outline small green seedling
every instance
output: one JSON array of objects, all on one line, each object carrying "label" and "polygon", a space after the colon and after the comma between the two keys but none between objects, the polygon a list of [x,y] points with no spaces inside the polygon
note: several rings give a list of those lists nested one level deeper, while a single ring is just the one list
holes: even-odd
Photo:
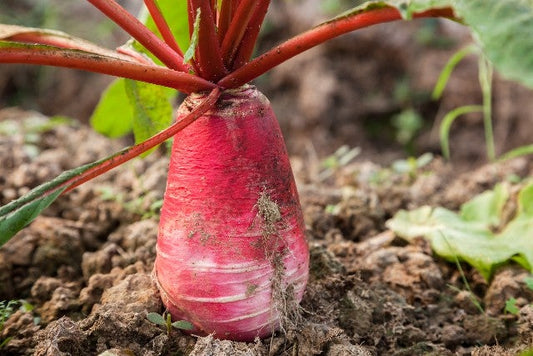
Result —
[{"label": "small green seedling", "polygon": [[[511,314],[516,315],[519,313],[520,309],[516,306],[517,300],[512,297],[507,300],[505,304],[504,311]],[[531,277],[525,277],[523,281],[528,289],[533,290],[533,276],[529,276]]]},{"label": "small green seedling", "polygon": [[168,335],[170,335],[172,328],[184,330],[192,330],[193,326],[190,322],[182,320],[172,322],[170,313],[163,312],[165,313],[161,314],[153,312],[149,312],[147,316],[148,320],[157,325],[165,327]]},{"label": "small green seedling", "polygon": [[516,304],[517,302],[518,301],[514,298],[512,297],[505,301],[505,307],[504,309],[505,313],[516,315],[519,313],[519,309]]},{"label": "small green seedling", "polygon": [[27,155],[32,158],[36,158],[40,152],[38,145],[42,137],[41,135],[57,127],[64,125],[75,125],[74,121],[65,117],[59,116],[53,117],[49,119],[37,115],[33,115],[25,118],[21,121],[17,120],[8,120],[0,121],[0,136],[8,136],[21,135],[24,143],[23,148]]},{"label": "small green seedling", "polygon": [[18,302],[14,300],[9,300],[11,301],[0,301],[0,330],[2,329],[5,322],[15,311],[15,306]]},{"label": "small green seedling", "polygon": [[403,174],[408,174],[410,178],[415,179],[419,169],[424,167],[433,161],[434,155],[428,152],[423,154],[417,158],[415,157],[409,157],[404,160],[397,160],[392,163],[392,168],[395,172]]},{"label": "small green seedling", "polygon": [[[454,261],[459,272],[464,285],[468,293],[469,298],[472,303],[480,313],[481,314],[485,314],[483,307],[470,286],[470,285],[459,260],[457,256],[454,256]],[[461,292],[461,290],[455,286],[449,285],[449,287],[457,292]]]},{"label": "small green seedling", "polygon": [[333,175],[336,170],[341,167],[348,165],[355,158],[361,153],[361,149],[358,147],[351,148],[346,145],[342,145],[331,155],[326,158],[322,161],[322,165],[324,169],[319,173],[318,180],[322,181],[328,178]]},{"label": "small green seedling", "polygon": [[533,276],[529,276],[531,277],[526,277],[524,280],[524,282],[529,289],[532,290],[533,290]]},{"label": "small green seedling", "polygon": [[101,195],[101,199],[105,201],[112,201],[116,202],[122,206],[125,210],[131,213],[141,216],[141,219],[149,219],[158,216],[163,203],[163,199],[158,199],[153,202],[146,208],[145,201],[147,197],[147,192],[143,193],[136,198],[128,201],[122,193],[117,193],[112,187],[108,186],[103,186],[98,189]]},{"label": "small green seedling", "polygon": [[[2,331],[5,323],[10,317],[13,314],[18,310],[25,312],[30,312],[35,308],[31,304],[26,301],[21,299],[22,300],[13,300],[5,301],[7,300],[0,301],[0,331]],[[0,339],[0,349],[6,346],[13,337],[8,337],[4,339]],[[40,318],[36,317],[34,319],[34,323],[37,324],[40,322]]]}]

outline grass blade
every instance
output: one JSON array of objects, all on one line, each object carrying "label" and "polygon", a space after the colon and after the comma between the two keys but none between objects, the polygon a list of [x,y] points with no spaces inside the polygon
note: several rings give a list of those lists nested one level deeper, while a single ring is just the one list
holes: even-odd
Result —
[{"label": "grass blade", "polygon": [[441,72],[438,79],[431,96],[433,100],[438,100],[441,96],[455,67],[456,67],[458,63],[468,55],[474,53],[476,53],[478,49],[475,45],[469,45],[456,52],[449,60]]},{"label": "grass blade", "polygon": [[485,136],[487,155],[489,161],[494,161],[496,156],[495,151],[495,145],[492,121],[492,88],[493,66],[483,55],[479,59],[479,81],[482,89],[483,101],[483,119]]},{"label": "grass blade", "polygon": [[504,154],[499,157],[498,161],[504,161],[531,154],[533,154],[533,144],[529,145],[527,145],[516,148]]},{"label": "grass blade", "polygon": [[455,109],[447,113],[443,119],[440,128],[439,133],[441,145],[442,153],[445,158],[448,159],[450,158],[449,140],[449,134],[451,126],[455,120],[457,118],[462,115],[474,112],[483,112],[483,106],[477,105],[471,105],[469,106],[463,106]]}]

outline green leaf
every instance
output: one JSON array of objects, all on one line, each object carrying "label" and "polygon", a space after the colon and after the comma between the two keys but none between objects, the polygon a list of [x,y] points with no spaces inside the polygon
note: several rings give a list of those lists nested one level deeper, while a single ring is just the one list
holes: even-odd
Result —
[{"label": "green leaf", "polygon": [[411,19],[413,14],[431,9],[435,9],[451,7],[452,0],[397,0],[381,1],[371,0],[355,7],[339,15],[335,19],[342,17],[366,12],[368,11],[386,7],[394,7],[398,9],[404,19]]},{"label": "green leaf", "polygon": [[[126,79],[126,93],[130,103],[133,108],[133,129],[136,143],[141,142],[158,133],[170,125],[172,120],[172,107],[170,99],[175,95],[175,90],[147,83]],[[152,149],[140,156],[145,156],[154,150]]]},{"label": "green leaf", "polygon": [[125,87],[125,79],[121,78],[115,80],[103,93],[100,100],[91,117],[90,122],[94,130],[109,137],[114,138],[123,136],[131,132],[133,125],[133,108],[127,104],[129,99],[126,94]]},{"label": "green leaf", "polygon": [[190,43],[185,53],[184,54],[184,62],[186,63],[191,61],[191,60],[194,56],[198,42],[198,37],[200,25],[201,14],[201,10],[199,7],[197,10],[196,17],[194,22],[193,31]]},{"label": "green leaf", "polygon": [[506,313],[510,313],[511,314],[516,315],[519,313],[519,309],[516,305],[517,301],[515,298],[511,298],[507,300],[506,300],[504,309]]},{"label": "green leaf", "polygon": [[533,144],[529,145],[521,146],[505,153],[498,158],[498,161],[503,161],[508,160],[522,156],[533,154]]},{"label": "green leaf", "polygon": [[[162,110],[162,118],[157,113],[143,114],[140,105],[147,108],[154,107],[162,108],[163,101],[172,99],[177,93],[174,89],[155,89],[159,86],[139,82],[135,87],[145,86],[154,88],[142,90],[144,94],[139,96],[134,95],[132,100],[131,92],[126,94],[126,86],[132,86],[131,83],[126,84],[126,79],[116,79],[103,94],[97,107],[91,118],[91,124],[96,131],[113,138],[122,136],[133,131],[137,143],[161,130],[154,131],[154,127],[164,129],[170,124],[172,117],[172,107]],[[187,48],[189,44],[189,37],[187,7],[187,1],[160,0],[156,2],[164,16],[180,48]],[[141,20],[153,33],[158,33],[157,27],[145,7],[140,16]],[[160,63],[152,54],[136,41],[133,41],[133,48],[138,51],[147,55],[155,62]],[[145,95],[147,91],[154,91],[155,95]],[[146,129],[141,127],[144,123],[148,125]],[[157,97],[156,93],[163,94],[161,98]]]},{"label": "green leaf", "polygon": [[[188,48],[189,44],[189,33],[188,20],[187,3],[186,1],[164,0],[157,0],[157,4],[159,8],[164,16],[166,21],[169,25],[172,32],[181,49]],[[145,11],[140,17],[145,19],[144,22],[147,27],[153,32],[157,34],[158,32],[157,27],[152,18],[148,15],[148,11]],[[148,54],[148,51],[143,53]]]},{"label": "green leaf", "polygon": [[533,277],[526,277],[525,279],[524,277],[524,282],[529,289],[532,290],[533,290]]},{"label": "green leaf", "polygon": [[504,226],[500,226],[503,220],[504,207],[510,197],[509,188],[502,184],[496,186],[494,190],[483,193],[463,205],[460,212],[456,213],[440,207],[434,208],[426,206],[410,211],[400,211],[391,219],[387,222],[387,226],[399,236],[407,240],[411,240],[417,237],[424,237],[430,241],[433,249],[438,255],[453,262],[457,258],[470,264],[478,270],[486,279],[490,278],[495,267],[512,259],[530,271],[533,271],[533,183],[529,183],[518,193],[517,204],[518,208],[516,216]]},{"label": "green leaf", "polygon": [[56,198],[72,184],[72,179],[90,169],[98,165],[115,157],[115,154],[101,160],[78,167],[64,172],[52,180],[36,187],[23,196],[1,207],[0,208],[0,230],[2,233],[0,236],[0,247],[24,227],[38,216],[38,214],[51,204]]},{"label": "green leaf", "polygon": [[414,13],[425,11],[431,9],[445,8],[451,6],[451,0],[389,0],[388,3],[392,6],[397,7],[400,12],[405,19],[411,19]]},{"label": "green leaf", "polygon": [[0,217],[0,231],[2,232],[0,236],[0,247],[5,243],[19,231],[26,226],[32,221],[57,198],[66,188],[61,188],[50,194],[35,200],[25,205],[11,213]]},{"label": "green leaf", "polygon": [[483,192],[470,201],[465,203],[461,206],[460,213],[463,220],[474,223],[484,224],[488,224],[489,227],[497,228],[501,222],[501,217],[500,215],[509,197],[509,192],[507,186],[502,184],[499,184],[495,186],[494,190]]},{"label": "green leaf", "polygon": [[166,322],[163,316],[159,314],[154,312],[151,312],[147,314],[147,319],[151,322],[157,325],[161,325],[162,326],[166,325]]},{"label": "green leaf", "polygon": [[185,330],[191,330],[194,328],[193,324],[189,322],[184,320],[180,320],[180,321],[173,322],[171,325],[175,328]]},{"label": "green leaf", "polygon": [[526,0],[453,0],[455,12],[472,30],[476,39],[481,45],[485,53],[502,75],[533,88],[533,1]]},{"label": "green leaf", "polygon": [[443,92],[454,69],[460,61],[470,54],[477,53],[479,50],[478,45],[470,44],[456,52],[449,60],[441,72],[438,79],[431,96],[433,100],[437,100],[441,98]]}]

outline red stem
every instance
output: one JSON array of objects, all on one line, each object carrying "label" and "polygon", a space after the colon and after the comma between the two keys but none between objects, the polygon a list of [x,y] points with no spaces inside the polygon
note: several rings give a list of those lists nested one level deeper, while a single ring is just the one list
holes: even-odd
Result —
[{"label": "red stem", "polygon": [[213,89],[216,85],[197,76],[154,65],[147,65],[81,51],[42,46],[37,46],[33,48],[22,45],[13,44],[13,47],[0,47],[0,63],[14,63],[47,65],[77,69],[100,73],[142,81],[174,88],[180,91],[188,94],[194,92]]},{"label": "red stem", "polygon": [[113,21],[138,41],[167,66],[172,69],[184,72],[188,72],[189,69],[187,65],[183,63],[183,58],[163,41],[153,33],[143,24],[113,0],[87,0]]},{"label": "red stem", "polygon": [[233,71],[241,67],[249,61],[252,55],[258,36],[266,14],[271,0],[261,0],[257,5],[254,13],[249,23],[240,45],[235,56],[232,68]]},{"label": "red stem", "polygon": [[190,0],[195,16],[198,8],[201,10],[200,19],[200,25],[198,35],[200,39],[196,51],[197,61],[201,76],[207,80],[216,81],[228,73],[228,72],[224,66],[220,50],[220,46],[216,32],[215,21],[211,9],[210,0]]},{"label": "red stem", "polygon": [[[401,19],[399,11],[395,8],[387,7],[349,16],[338,18],[320,25],[310,30],[290,39],[251,61],[222,79],[217,84],[224,88],[235,88],[247,83],[283,62],[313,47],[340,35],[359,29],[377,24],[393,21]],[[428,17],[441,17],[454,18],[453,11],[448,8],[439,10],[432,10],[413,15],[415,18]]]},{"label": "red stem", "polygon": [[183,58],[183,53],[178,44],[164,17],[155,0],[143,0],[162,37],[166,44],[174,50],[178,54]]},{"label": "red stem", "polygon": [[235,6],[235,0],[222,0],[220,11],[217,19],[218,33],[219,43],[222,44],[223,40],[231,22],[233,11],[234,13],[233,6]]},{"label": "red stem", "polygon": [[239,5],[231,22],[226,34],[224,36],[221,48],[222,57],[226,66],[229,68],[232,66],[234,56],[240,44],[254,11],[258,5],[256,0],[243,0]]},{"label": "red stem", "polygon": [[[196,14],[194,10],[192,0],[187,0],[188,23],[189,31],[189,37],[192,41],[192,38],[194,30],[194,25],[196,17]],[[196,58],[193,56],[194,57],[190,59],[190,63],[194,69],[194,72],[200,75],[200,69]]]},{"label": "red stem", "polygon": [[143,142],[133,146],[124,149],[115,154],[109,159],[94,167],[86,171],[80,175],[66,182],[57,188],[68,186],[65,193],[84,183],[122,164],[134,158],[167,140],[191,124],[206,112],[214,106],[220,95],[220,88],[214,88],[210,93],[207,98],[185,117],[168,128],[155,135]]},{"label": "red stem", "polygon": [[194,24],[196,15],[195,10],[193,5],[192,0],[187,0],[187,6],[188,22],[189,34],[189,38],[192,38],[193,33],[194,29]]},{"label": "red stem", "polygon": [[34,33],[28,32],[30,33],[21,33],[3,39],[7,41],[31,44],[39,44],[46,45],[68,49],[75,49],[87,52],[128,60],[134,60],[142,63],[146,63],[146,59],[140,61],[138,57],[133,57],[130,52],[129,54],[119,51],[115,51],[102,47],[96,45],[90,42],[78,38],[76,39],[71,37]]}]

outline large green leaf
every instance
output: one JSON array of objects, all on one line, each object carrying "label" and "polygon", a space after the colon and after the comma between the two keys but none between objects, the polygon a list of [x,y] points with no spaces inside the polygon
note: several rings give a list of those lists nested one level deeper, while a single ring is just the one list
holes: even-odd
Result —
[{"label": "large green leaf", "polygon": [[[164,0],[157,0],[157,4],[170,28],[181,49],[184,50],[189,47],[189,31],[188,22],[187,3],[186,1]],[[145,15],[146,17],[145,23],[147,27],[155,33],[158,33],[157,28],[151,17]]]},{"label": "large green leaf", "polygon": [[120,78],[115,80],[106,90],[103,95],[104,99],[99,102],[91,118],[91,124],[96,131],[112,138],[123,136],[129,133],[133,130],[136,143],[142,142],[170,125],[172,118],[172,109],[171,100],[175,94],[175,90],[143,82]]},{"label": "large green leaf", "polygon": [[434,251],[442,257],[452,261],[457,259],[465,261],[473,266],[488,280],[491,276],[496,266],[512,259],[533,272],[533,182],[521,189],[517,199],[517,212],[513,219],[504,225],[504,208],[510,196],[509,189],[506,185],[500,184],[496,186],[494,190],[483,193],[463,205],[460,212],[456,213],[440,207],[434,208],[426,206],[410,211],[400,211],[391,219],[387,222],[387,226],[399,236],[407,240],[411,240],[417,237],[423,237],[429,240]]},{"label": "large green leaf", "polygon": [[167,88],[147,83],[125,79],[126,93],[130,103],[133,107],[133,130],[136,143],[141,142],[161,131],[171,124],[172,114],[172,108],[170,100],[174,95],[175,91]]},{"label": "large green leaf", "polygon": [[125,79],[119,78],[114,81],[102,94],[104,99],[100,101],[94,111],[90,121],[93,128],[98,132],[109,137],[115,138],[123,136],[131,132],[133,127],[133,109],[131,105],[125,105],[129,100],[125,89]]},{"label": "large green leaf", "polygon": [[[131,80],[116,79],[103,94],[97,107],[91,118],[91,123],[96,131],[111,137],[117,137],[125,135],[133,130],[136,142],[140,142],[167,127],[172,122],[172,113],[171,100],[178,93],[174,90],[140,82],[133,84]],[[181,48],[187,48],[189,44],[189,37],[187,7],[187,2],[183,1],[163,0],[158,0],[157,3]],[[155,33],[158,33],[156,25],[145,9],[140,16],[147,27]],[[135,40],[132,46],[156,62],[160,62]],[[128,87],[128,94],[124,91]]]},{"label": "large green leaf", "polygon": [[453,0],[454,7],[457,15],[470,27],[487,56],[502,75],[533,88],[533,1],[529,0]]}]

